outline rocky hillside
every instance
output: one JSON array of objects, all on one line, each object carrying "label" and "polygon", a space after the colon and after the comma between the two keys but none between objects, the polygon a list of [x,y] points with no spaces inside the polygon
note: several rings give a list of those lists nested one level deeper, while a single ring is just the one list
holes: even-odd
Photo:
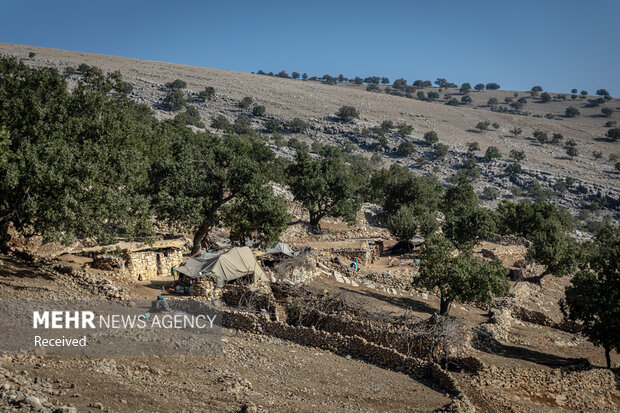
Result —
[{"label": "rocky hillside", "polygon": [[[384,166],[395,163],[407,166],[420,173],[436,173],[446,181],[463,167],[462,162],[467,156],[467,142],[478,142],[480,149],[474,153],[481,176],[474,184],[481,194],[488,186],[485,203],[494,204],[503,198],[519,198],[526,196],[549,200],[568,207],[575,216],[583,209],[594,211],[601,209],[614,219],[618,218],[620,186],[615,165],[620,154],[619,143],[605,137],[610,125],[619,118],[619,99],[611,99],[595,107],[587,102],[598,97],[551,93],[553,100],[544,103],[529,93],[498,90],[471,92],[472,103],[455,106],[445,105],[448,100],[454,98],[460,102],[463,95],[456,89],[419,89],[426,94],[431,90],[439,93],[440,98],[432,102],[418,99],[416,92],[406,97],[384,93],[384,86],[377,92],[366,91],[366,85],[355,85],[351,83],[324,84],[320,82],[288,79],[193,66],[0,43],[0,53],[18,57],[31,66],[51,66],[63,71],[67,67],[74,68],[83,63],[98,67],[107,72],[118,70],[133,86],[132,98],[154,108],[160,118],[172,118],[179,113],[165,110],[161,104],[166,92],[164,85],[179,78],[187,83],[186,95],[196,95],[207,86],[215,88],[214,99],[195,104],[207,129],[214,131],[209,125],[215,116],[224,115],[232,122],[241,113],[251,114],[251,109],[240,109],[237,103],[245,96],[251,96],[255,104],[266,106],[265,116],[251,116],[252,127],[266,134],[274,150],[284,156],[291,157],[295,150],[286,146],[288,139],[295,138],[308,143],[335,144],[352,153],[368,157],[379,152]],[[283,143],[273,141],[265,128],[265,122],[273,118],[286,123],[297,117],[308,123],[308,129],[302,133],[283,132]],[[385,133],[387,144],[377,151],[378,135],[372,130],[386,120],[413,125],[413,133],[404,137],[394,129]],[[440,142],[448,146],[448,154],[437,158],[434,149],[423,141],[423,134],[432,130],[436,131]],[[341,123],[333,116],[342,105],[354,106],[360,113],[360,118],[351,123]],[[519,162],[524,170],[511,178],[504,170],[513,160],[509,157],[510,151],[522,151],[526,158]],[[549,140],[555,134],[561,134],[563,139],[555,144],[540,142],[532,136],[537,129],[548,134]],[[515,101],[525,96],[526,102],[518,114],[497,112],[512,109],[506,99]],[[404,140],[414,144],[415,153],[405,156],[397,155],[396,149]],[[502,157],[489,161],[483,159],[488,146],[498,147]],[[574,158],[567,155],[566,145],[572,138],[578,153]],[[565,117],[565,111],[571,105],[581,113],[575,117]],[[490,122],[487,132],[476,129],[478,122]],[[80,74],[67,75],[70,85],[79,80]],[[614,112],[607,118],[600,111],[607,107]],[[497,98],[498,104],[487,105],[490,98]],[[566,189],[563,183],[566,178],[573,178]],[[516,128],[523,130],[516,136],[510,132]],[[589,219],[589,213],[581,212],[581,218]]]}]

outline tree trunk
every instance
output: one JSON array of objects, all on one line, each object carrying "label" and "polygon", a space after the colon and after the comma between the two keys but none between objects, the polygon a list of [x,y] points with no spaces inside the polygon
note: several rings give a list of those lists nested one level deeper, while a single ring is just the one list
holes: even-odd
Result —
[{"label": "tree trunk", "polygon": [[441,298],[440,303],[440,315],[448,315],[452,300]]},{"label": "tree trunk", "polygon": [[1,222],[0,223],[0,251],[2,252],[6,252],[5,250],[7,249],[9,241],[11,240],[11,237],[9,233],[10,223],[9,221],[3,221]]},{"label": "tree trunk", "polygon": [[202,223],[194,235],[192,249],[190,255],[191,256],[197,255],[201,248],[203,240],[205,239],[208,234],[210,227],[207,223]]},{"label": "tree trunk", "polygon": [[611,362],[610,353],[610,349],[609,347],[605,347],[605,355],[607,367],[609,369],[611,369]]},{"label": "tree trunk", "polygon": [[319,211],[310,211],[310,224],[311,230],[316,231],[320,231],[320,226],[319,222],[323,216]]}]

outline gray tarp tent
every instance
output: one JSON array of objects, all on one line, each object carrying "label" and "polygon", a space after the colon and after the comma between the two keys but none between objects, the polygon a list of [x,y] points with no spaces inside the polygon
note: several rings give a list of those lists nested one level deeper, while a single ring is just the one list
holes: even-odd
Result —
[{"label": "gray tarp tent", "polygon": [[203,253],[191,258],[182,266],[176,269],[179,273],[192,278],[196,278],[201,273],[204,275],[213,274],[215,278],[217,287],[221,287],[227,282],[235,280],[249,275],[253,275],[254,282],[269,280],[256,260],[250,248],[246,247],[233,248],[226,253],[222,254]]},{"label": "gray tarp tent", "polygon": [[295,252],[293,252],[287,244],[282,242],[278,242],[278,244],[274,247],[266,251],[266,254],[283,254],[292,257],[296,256],[298,254]]}]

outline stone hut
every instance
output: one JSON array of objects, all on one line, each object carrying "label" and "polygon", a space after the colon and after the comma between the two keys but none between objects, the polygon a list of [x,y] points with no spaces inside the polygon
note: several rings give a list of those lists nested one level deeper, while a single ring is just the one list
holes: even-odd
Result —
[{"label": "stone hut", "polygon": [[155,247],[153,248],[147,248],[139,250],[130,250],[124,251],[122,256],[125,264],[124,271],[132,277],[142,277],[142,279],[154,279],[160,277],[170,276],[172,267],[180,265],[183,261],[183,255],[182,250],[174,247]]}]

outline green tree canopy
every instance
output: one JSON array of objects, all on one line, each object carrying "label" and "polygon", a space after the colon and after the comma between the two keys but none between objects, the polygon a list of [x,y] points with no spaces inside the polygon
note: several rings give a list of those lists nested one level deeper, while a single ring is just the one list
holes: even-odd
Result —
[{"label": "green tree canopy", "polygon": [[427,239],[423,250],[419,276],[414,279],[414,285],[432,291],[437,289],[440,299],[440,315],[447,315],[453,301],[465,303],[470,302],[481,304],[489,303],[494,296],[503,296],[509,291],[509,284],[506,278],[508,271],[499,260],[487,261],[473,257],[470,249],[457,253],[453,244],[446,238],[434,235]]},{"label": "green tree canopy", "polygon": [[212,228],[226,222],[232,225],[232,238],[239,241],[253,231],[266,244],[274,244],[286,225],[286,210],[283,203],[273,199],[273,192],[268,186],[275,163],[275,155],[260,139],[248,136],[227,136],[221,137],[210,134],[195,134],[188,130],[183,134],[175,137],[170,144],[170,156],[165,156],[155,164],[151,179],[153,186],[155,209],[158,217],[172,225],[186,229],[194,234],[192,254],[196,254],[200,249],[200,245]]},{"label": "green tree canopy", "polygon": [[174,133],[170,124],[157,122],[150,108],[135,103],[124,94],[117,91],[123,87],[117,74],[105,75],[97,68],[89,68],[75,88],[69,92],[65,81],[55,68],[31,69],[12,58],[0,58],[0,115],[5,131],[1,136],[4,162],[0,162],[0,236],[6,240],[8,227],[11,222],[22,235],[43,235],[44,241],[59,240],[69,243],[76,237],[93,236],[104,242],[116,235],[130,236],[151,232],[148,194],[144,191],[148,186],[148,172],[152,159],[157,157],[165,135]]},{"label": "green tree canopy", "polygon": [[356,185],[356,178],[349,167],[345,163],[341,156],[324,153],[320,159],[314,161],[306,151],[298,151],[294,162],[288,168],[290,189],[297,201],[301,202],[310,213],[310,225],[313,230],[320,230],[320,220],[326,216],[339,217],[351,224],[355,223],[357,213],[361,205],[361,201],[358,189]]},{"label": "green tree canopy", "polygon": [[620,348],[620,228],[605,224],[595,235],[594,241],[589,243],[585,246],[586,258],[581,266],[581,271],[577,273],[565,291],[566,297],[562,304],[563,311],[568,320],[580,322],[583,327],[583,334],[596,345],[604,347],[607,367],[611,368],[610,352],[615,349],[617,354]]},{"label": "green tree canopy", "polygon": [[472,186],[464,179],[460,179],[456,185],[447,189],[441,206],[441,210],[445,216],[445,221],[443,227],[444,235],[449,239],[460,249],[472,246],[485,239],[494,231],[495,226],[491,211],[481,207],[481,203]]}]

